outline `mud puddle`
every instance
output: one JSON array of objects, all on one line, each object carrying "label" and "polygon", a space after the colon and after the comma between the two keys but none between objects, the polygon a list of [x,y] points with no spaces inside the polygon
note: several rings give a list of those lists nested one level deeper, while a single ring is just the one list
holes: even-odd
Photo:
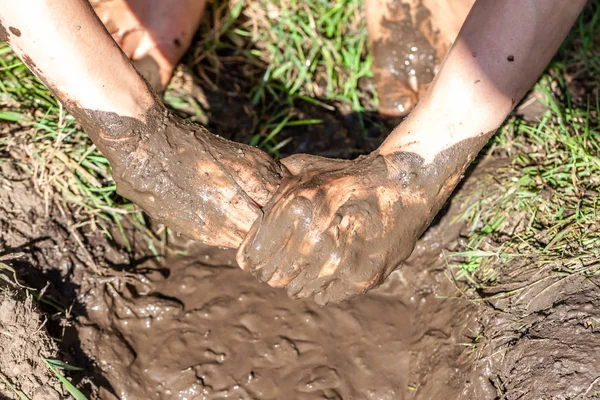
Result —
[{"label": "mud puddle", "polygon": [[[186,256],[170,255],[160,262],[146,261],[142,249],[148,244],[129,235],[137,254],[129,254],[99,231],[71,229],[73,214],[38,195],[29,183],[4,180],[0,189],[0,261],[14,268],[23,284],[45,292],[45,297],[67,307],[68,315],[42,303],[34,304],[22,294],[0,296],[0,329],[14,336],[0,335],[0,372],[34,399],[67,395],[43,366],[43,358],[58,358],[85,369],[66,373],[90,399],[552,399],[592,399],[600,396],[600,283],[597,276],[555,274],[551,268],[526,268],[533,276],[517,275],[522,266],[508,263],[496,286],[483,288],[477,296],[468,301],[449,278],[442,250],[461,242],[460,225],[450,223],[464,204],[456,197],[441,219],[426,232],[407,264],[378,289],[349,302],[323,308],[310,301],[292,301],[282,292],[257,283],[253,277],[233,266],[233,255],[185,243]],[[469,178],[460,192],[471,193],[473,185],[486,184],[480,175]],[[0,398],[16,399],[13,393],[0,381]]]},{"label": "mud puddle", "polygon": [[471,333],[476,330],[478,310],[470,302],[438,297],[454,295],[454,287],[447,277],[440,251],[458,236],[460,226],[450,224],[451,212],[421,239],[411,259],[380,288],[352,301],[322,308],[311,301],[293,301],[282,292],[257,283],[252,277],[233,266],[233,255],[192,245],[186,257],[172,256],[146,274],[104,283],[95,279],[84,283],[78,299],[85,304],[88,316],[80,319],[79,335],[83,348],[97,363],[112,387],[100,390],[100,398],[143,399],[405,399],[479,398],[490,389],[488,383],[468,367],[470,357],[463,354]]}]

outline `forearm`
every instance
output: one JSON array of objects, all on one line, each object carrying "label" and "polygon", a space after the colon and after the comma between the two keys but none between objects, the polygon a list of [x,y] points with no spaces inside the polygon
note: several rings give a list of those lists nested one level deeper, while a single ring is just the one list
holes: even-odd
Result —
[{"label": "forearm", "polygon": [[385,153],[401,149],[415,152],[427,160],[432,160],[439,153],[465,140],[483,135],[490,136],[501,124],[512,109],[536,81],[564,39],[585,4],[584,0],[563,1],[557,0],[478,0],[473,7],[462,28],[459,35],[428,92],[406,121],[394,131],[382,146],[381,151]]},{"label": "forearm", "polygon": [[29,67],[71,111],[75,108],[107,112],[138,119],[142,118],[154,100],[146,84],[107,32],[86,0],[20,0],[16,2],[8,0],[0,0],[0,22],[7,36],[9,45]]}]

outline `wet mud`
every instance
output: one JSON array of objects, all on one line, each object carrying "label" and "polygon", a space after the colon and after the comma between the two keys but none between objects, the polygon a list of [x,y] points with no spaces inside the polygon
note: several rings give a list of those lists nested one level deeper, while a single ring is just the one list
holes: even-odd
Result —
[{"label": "wet mud", "polygon": [[233,248],[237,248],[260,212],[260,207],[266,203],[278,186],[282,176],[282,168],[264,152],[244,144],[232,142],[211,134],[205,128],[179,118],[171,113],[157,101],[148,111],[144,122],[131,118],[125,118],[109,113],[81,109],[71,105],[72,112],[110,163],[119,194],[133,201],[157,221],[190,238],[210,245]]},{"label": "wet mud", "polygon": [[[45,288],[46,297],[69,307],[76,320],[57,318],[56,309],[45,308],[43,316],[11,311],[7,315],[27,332],[20,349],[38,349],[34,332],[50,344],[45,327],[57,338],[61,353],[57,357],[86,370],[68,374],[90,399],[139,398],[173,399],[178,398],[199,399],[241,398],[246,399],[355,399],[503,399],[592,399],[600,395],[598,358],[600,294],[597,276],[542,274],[535,267],[533,276],[515,277],[515,267],[509,265],[499,284],[483,291],[478,298],[466,299],[457,291],[441,251],[461,241],[461,224],[450,224],[463,204],[455,199],[417,243],[413,256],[380,287],[350,302],[322,307],[309,300],[290,300],[283,291],[267,287],[234,266],[234,254],[183,242],[174,249],[188,251],[188,256],[169,255],[161,260],[141,263],[143,252],[133,259],[100,232],[69,230],[73,222],[52,203],[47,207],[19,170],[2,163],[3,183],[0,189],[0,240],[3,262],[15,268],[23,283],[40,290]],[[460,189],[464,194],[478,191],[470,186],[485,181],[475,174]],[[2,374],[19,364],[7,357],[0,367]],[[47,373],[33,368],[34,382],[47,382]],[[134,249],[146,248],[146,242],[130,236]],[[28,309],[22,297],[15,303],[13,307]],[[0,384],[0,397],[13,398]],[[523,286],[517,296],[504,294]],[[25,351],[29,366],[35,356]]]},{"label": "wet mud", "polygon": [[233,253],[220,253],[193,245],[187,248],[189,257],[168,257],[162,265],[168,266],[168,275],[157,269],[134,279],[105,283],[90,281],[82,287],[79,297],[89,314],[80,320],[79,333],[83,348],[96,360],[112,387],[103,389],[100,398],[195,399],[239,398],[244,399],[395,399],[488,398],[489,384],[468,367],[470,359],[461,343],[468,343],[471,330],[475,331],[480,310],[467,301],[438,298],[453,295],[454,287],[446,276],[444,262],[439,251],[457,237],[461,226],[448,224],[454,212],[450,212],[444,220],[431,229],[419,243],[413,257],[380,288],[356,300],[322,308],[308,300],[292,301],[283,292],[258,283],[247,274],[234,267]]}]

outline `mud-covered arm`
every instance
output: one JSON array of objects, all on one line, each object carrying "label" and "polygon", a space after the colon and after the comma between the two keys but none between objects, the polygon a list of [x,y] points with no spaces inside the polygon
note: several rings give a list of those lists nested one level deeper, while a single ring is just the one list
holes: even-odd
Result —
[{"label": "mud-covered arm", "polygon": [[260,206],[265,203],[280,182],[279,166],[265,154],[253,148],[220,139],[199,126],[182,121],[167,111],[113,40],[95,14],[87,0],[0,0],[0,40],[6,40],[16,53],[78,120],[96,145],[110,162],[118,192],[140,206],[153,217],[178,232],[211,245],[237,247],[260,212]]},{"label": "mud-covered arm", "polygon": [[477,0],[430,90],[406,121],[398,127],[379,149],[368,157],[346,162],[297,156],[282,160],[292,174],[283,184],[240,248],[238,258],[240,265],[271,285],[286,288],[291,297],[312,297],[319,303],[337,302],[364,292],[378,285],[410,255],[417,239],[446,201],[460,180],[466,168],[516,104],[531,87],[556,51],[585,4],[585,0]]}]

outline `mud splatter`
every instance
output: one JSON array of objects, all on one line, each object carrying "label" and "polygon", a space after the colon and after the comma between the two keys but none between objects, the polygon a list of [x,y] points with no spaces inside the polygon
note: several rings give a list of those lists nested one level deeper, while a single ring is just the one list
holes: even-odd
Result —
[{"label": "mud splatter", "polygon": [[15,35],[15,36],[19,37],[21,36],[21,32],[20,30],[16,28],[11,26],[10,28],[9,26],[9,31]]}]

